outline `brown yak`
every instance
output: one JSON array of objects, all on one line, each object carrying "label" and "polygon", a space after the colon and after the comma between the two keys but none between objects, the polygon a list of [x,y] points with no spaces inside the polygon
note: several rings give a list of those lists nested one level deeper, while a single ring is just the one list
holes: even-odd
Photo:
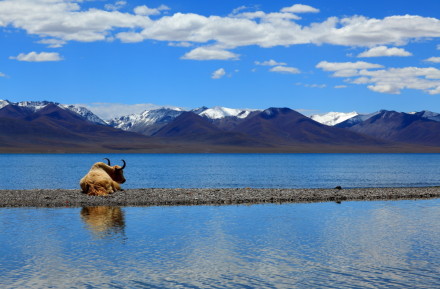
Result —
[{"label": "brown yak", "polygon": [[126,181],[123,174],[123,169],[125,168],[126,164],[124,160],[122,160],[124,166],[110,166],[110,159],[104,158],[108,161],[108,165],[102,162],[98,162],[93,165],[90,170],[80,181],[80,185],[83,192],[89,195],[100,196],[105,196],[118,190],[122,190],[120,185]]}]

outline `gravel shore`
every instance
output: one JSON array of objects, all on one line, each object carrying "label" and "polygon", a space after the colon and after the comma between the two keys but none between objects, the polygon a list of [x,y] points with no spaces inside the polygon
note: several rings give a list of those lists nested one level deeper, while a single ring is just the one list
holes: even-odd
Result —
[{"label": "gravel shore", "polygon": [[67,190],[61,189],[51,190],[47,189],[25,190],[0,190],[0,207],[77,207],[100,206],[164,206],[187,205],[218,205],[241,204],[274,203],[336,202],[355,200],[390,200],[440,198],[440,187],[421,187],[419,188],[367,188],[345,189],[272,189],[237,188],[205,189],[163,189],[159,188],[137,189],[128,189],[124,191],[120,191],[105,197],[91,196],[85,195],[79,190]]}]

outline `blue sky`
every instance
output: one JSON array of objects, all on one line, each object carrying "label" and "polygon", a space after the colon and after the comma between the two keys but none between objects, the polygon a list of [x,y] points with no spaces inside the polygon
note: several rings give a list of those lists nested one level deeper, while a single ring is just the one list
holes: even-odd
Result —
[{"label": "blue sky", "polygon": [[178,0],[150,1],[128,0],[122,1],[82,0],[1,0],[0,8],[0,98],[12,101],[33,100],[48,100],[68,104],[84,104],[100,113],[104,108],[113,115],[142,110],[142,104],[172,105],[187,108],[221,106],[236,108],[290,107],[308,115],[332,111],[365,113],[385,109],[401,111],[440,110],[440,2],[431,0],[407,1],[382,0],[358,1],[343,0],[321,1],[312,0],[296,1],[210,1]]}]

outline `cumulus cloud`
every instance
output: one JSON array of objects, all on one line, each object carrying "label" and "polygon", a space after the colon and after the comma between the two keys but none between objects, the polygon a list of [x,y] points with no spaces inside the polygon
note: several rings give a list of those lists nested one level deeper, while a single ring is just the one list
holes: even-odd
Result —
[{"label": "cumulus cloud", "polygon": [[225,69],[221,68],[213,72],[211,78],[214,79],[219,79],[226,75],[226,73]]},{"label": "cumulus cloud", "polygon": [[202,60],[234,60],[239,58],[239,55],[236,54],[229,51],[217,48],[209,47],[198,47],[187,53],[181,59]]},{"label": "cumulus cloud", "polygon": [[309,88],[325,88],[328,86],[325,84],[310,84],[296,83],[296,85],[301,86],[303,86]]},{"label": "cumulus cloud", "polygon": [[10,59],[14,59],[19,61],[34,62],[42,62],[59,61],[63,60],[61,56],[57,53],[43,52],[39,53],[35,52],[31,52],[27,54],[22,53],[15,57],[9,57]]},{"label": "cumulus cloud", "polygon": [[319,11],[320,10],[307,5],[299,4],[295,4],[295,5],[281,9],[281,12],[300,13],[318,13]]},{"label": "cumulus cloud", "polygon": [[188,42],[172,42],[168,43],[168,46],[177,47],[192,47],[193,45],[192,43]]},{"label": "cumulus cloud", "polygon": [[358,57],[372,57],[393,56],[400,56],[404,57],[411,56],[413,54],[401,48],[395,48],[397,47],[389,48],[385,46],[378,46],[370,49],[359,54]]},{"label": "cumulus cloud", "polygon": [[375,68],[382,68],[383,66],[378,64],[370,63],[362,61],[354,62],[332,62],[322,61],[316,65],[317,68],[321,68],[325,71],[330,71],[351,70],[368,69]]},{"label": "cumulus cloud", "polygon": [[[308,25],[302,25],[297,22],[301,19],[296,14],[305,13],[318,13],[319,9],[307,5],[297,4],[290,7],[285,7],[275,12],[256,11],[252,12],[243,12],[244,8],[235,10],[235,14],[224,16],[205,16],[194,13],[176,13],[172,15],[161,15],[161,11],[170,9],[164,5],[154,8],[144,5],[136,7],[132,13],[113,10],[90,9],[82,7],[84,1],[76,0],[2,0],[0,4],[0,27],[11,27],[24,30],[28,34],[40,36],[44,42],[52,46],[60,46],[72,41],[91,42],[118,39],[123,42],[138,42],[149,40],[183,43],[192,43],[199,46],[199,49],[188,52],[183,59],[233,59],[239,57],[229,50],[244,46],[257,46],[265,48],[279,46],[288,46],[302,44],[329,44],[353,47],[371,47],[389,45],[402,45],[412,40],[440,37],[440,19],[413,15],[391,16],[380,19],[356,16],[342,18],[334,17]],[[202,49],[202,45],[227,47],[227,50]],[[126,1],[118,1],[114,5],[121,5]],[[156,19],[150,19],[151,15],[156,15]]]},{"label": "cumulus cloud", "polygon": [[300,70],[296,68],[292,67],[282,66],[276,66],[272,68],[268,71],[281,73],[294,74],[299,74],[300,72]]},{"label": "cumulus cloud", "polygon": [[424,61],[436,63],[440,63],[440,57],[431,57],[427,59]]},{"label": "cumulus cloud", "polygon": [[142,15],[146,16],[151,15],[158,15],[162,13],[162,11],[166,10],[170,10],[170,8],[164,5],[162,5],[157,8],[149,8],[148,6],[144,5],[140,6],[138,6],[134,9],[134,13],[138,15]]},{"label": "cumulus cloud", "polygon": [[287,63],[279,62],[276,61],[272,59],[270,60],[261,62],[257,61],[253,62],[257,65],[264,66],[282,66],[287,65]]},{"label": "cumulus cloud", "polygon": [[[430,94],[440,94],[440,70],[432,67],[425,68],[413,67],[394,68],[378,69],[384,67],[366,63],[337,63],[321,62],[316,66],[326,71],[334,71],[333,77],[344,77],[346,82],[362,85],[366,85],[370,90],[381,93],[396,94],[400,94],[403,89],[411,89],[420,90]],[[349,73],[340,73],[345,71],[349,71]]]},{"label": "cumulus cloud", "polygon": [[105,4],[105,9],[110,10],[114,10],[112,11],[118,10],[124,7],[127,3],[126,1],[118,1],[113,4]]}]

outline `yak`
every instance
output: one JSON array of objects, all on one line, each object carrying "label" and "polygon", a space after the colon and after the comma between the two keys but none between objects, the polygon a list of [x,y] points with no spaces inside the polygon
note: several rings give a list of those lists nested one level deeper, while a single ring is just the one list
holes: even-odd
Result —
[{"label": "yak", "polygon": [[104,158],[107,160],[108,164],[102,162],[98,162],[93,165],[90,170],[80,181],[80,186],[83,192],[89,195],[98,196],[105,196],[111,193],[113,193],[119,190],[122,190],[120,184],[122,184],[126,181],[123,174],[123,170],[126,166],[126,162],[122,160],[124,166],[111,166],[109,158]]}]

